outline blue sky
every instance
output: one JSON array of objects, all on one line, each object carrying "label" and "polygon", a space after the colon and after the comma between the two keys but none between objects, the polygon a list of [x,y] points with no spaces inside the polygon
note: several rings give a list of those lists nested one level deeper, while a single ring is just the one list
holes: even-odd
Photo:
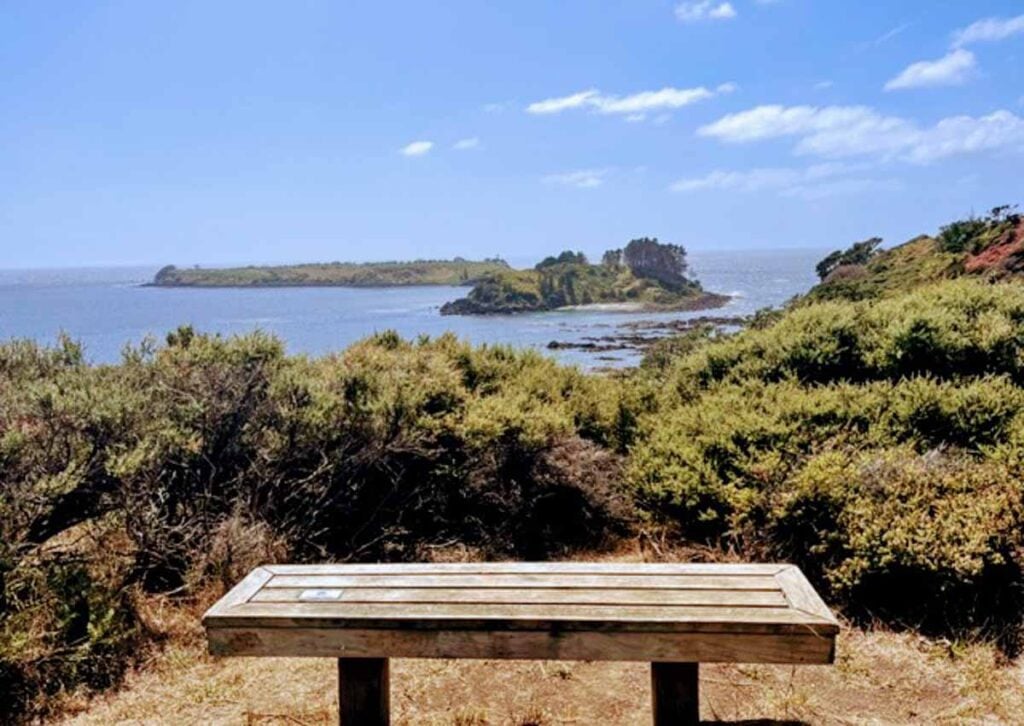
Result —
[{"label": "blue sky", "polygon": [[840,246],[876,234],[893,244],[973,210],[1024,200],[1024,3],[992,0],[852,3],[838,0],[660,0],[346,3],[336,2],[42,2],[5,0],[0,12],[0,267],[159,263],[189,264],[501,255],[519,260],[570,247],[594,253],[646,234],[700,249]]}]

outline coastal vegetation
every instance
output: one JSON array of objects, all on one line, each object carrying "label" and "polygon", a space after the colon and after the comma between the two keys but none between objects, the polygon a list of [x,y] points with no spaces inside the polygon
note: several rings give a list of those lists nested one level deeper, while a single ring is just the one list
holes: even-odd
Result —
[{"label": "coastal vegetation", "polygon": [[441,310],[442,314],[507,314],[549,310],[570,306],[601,304],[615,304],[650,310],[694,310],[718,307],[726,303],[728,297],[704,291],[699,282],[688,277],[685,249],[681,246],[661,243],[651,238],[633,239],[623,250],[611,250],[605,253],[600,264],[591,264],[583,253],[568,251],[546,258],[530,270],[505,270],[482,278],[464,298],[445,304]]},{"label": "coastal vegetation", "polygon": [[471,285],[483,277],[510,269],[505,261],[498,259],[475,261],[456,258],[450,260],[419,260],[408,262],[345,263],[341,262],[270,266],[251,266],[231,268],[181,268],[171,265],[163,267],[155,276],[150,285],[164,287],[265,287],[320,286],[376,287],[423,285]]},{"label": "coastal vegetation", "polygon": [[879,250],[880,238],[874,238],[855,244],[847,250],[833,252],[818,264],[817,271],[823,282],[804,296],[804,302],[831,299],[860,300],[898,294],[925,284],[965,276],[975,277],[992,281],[1014,279],[1024,275],[1024,219],[1014,206],[1003,205],[994,208],[984,216],[958,220],[942,227],[937,235],[923,235],[887,250]]},{"label": "coastal vegetation", "polygon": [[[1024,288],[1015,283],[1007,253],[982,274],[967,263],[994,248],[1020,244],[1020,219],[990,215],[965,238],[959,230],[867,255],[861,285],[830,278],[787,309],[759,315],[743,331],[725,336],[703,327],[654,347],[639,369],[613,374],[588,374],[527,350],[466,344],[450,336],[406,340],[386,331],[322,359],[285,355],[281,342],[262,334],[223,338],[184,328],[126,349],[119,365],[91,366],[71,339],[47,348],[25,340],[0,344],[0,694],[0,720],[41,718],[60,708],[62,694],[107,688],[168,632],[161,608],[207,602],[261,561],[429,560],[439,548],[456,545],[475,557],[540,559],[600,548],[626,537],[715,557],[794,561],[852,623],[878,623],[956,641],[986,639],[1014,658],[1024,643]],[[593,266],[575,257],[541,264],[547,270],[584,265],[623,275],[624,253]]]}]

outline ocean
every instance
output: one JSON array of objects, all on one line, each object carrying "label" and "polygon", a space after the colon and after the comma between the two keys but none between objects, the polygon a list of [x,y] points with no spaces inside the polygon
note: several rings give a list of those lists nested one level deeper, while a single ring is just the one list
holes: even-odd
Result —
[{"label": "ocean", "polygon": [[159,338],[184,323],[200,331],[229,335],[261,330],[282,338],[289,352],[319,355],[335,352],[370,334],[391,329],[408,338],[424,335],[436,336],[448,331],[476,344],[499,343],[538,349],[564,362],[588,367],[633,365],[640,359],[635,349],[595,352],[570,348],[548,349],[549,342],[584,344],[631,331],[637,323],[670,321],[706,316],[744,316],[762,308],[778,306],[817,282],[813,267],[825,252],[817,249],[691,251],[689,258],[692,272],[708,290],[733,295],[731,302],[721,309],[688,313],[626,313],[587,309],[492,317],[440,316],[439,306],[465,294],[468,287],[191,289],[142,287],[155,273],[158,267],[0,270],[0,339],[29,338],[51,344],[62,331],[83,344],[88,359],[96,364],[118,362],[125,344],[137,344],[147,336]]}]

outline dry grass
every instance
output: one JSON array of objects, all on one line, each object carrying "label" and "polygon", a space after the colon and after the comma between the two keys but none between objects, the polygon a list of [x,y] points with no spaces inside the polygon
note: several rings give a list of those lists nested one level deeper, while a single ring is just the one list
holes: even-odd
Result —
[{"label": "dry grass", "polygon": [[[912,634],[844,628],[840,635],[835,666],[788,667],[743,665],[707,665],[701,669],[702,718],[728,722],[836,724],[899,724],[1024,723],[1024,663],[1005,663],[991,644],[933,642]],[[325,724],[336,723],[336,667],[331,659],[211,658],[205,654],[196,616],[160,606],[151,613],[174,633],[171,644],[131,677],[119,692],[89,701],[68,699],[68,724]],[[632,663],[398,660],[391,661],[393,723],[456,726],[552,726],[556,724],[642,724],[650,721],[649,666]],[[650,542],[648,556],[662,554]],[[635,559],[621,552],[615,559]]]},{"label": "dry grass", "polygon": [[[991,723],[1024,723],[1024,672],[1020,665],[999,664],[995,649],[983,644],[952,646],[932,643],[911,635],[846,629],[841,633],[836,667],[703,666],[702,671],[703,719],[734,721],[762,719],[812,724]],[[590,724],[636,724],[650,721],[649,670],[646,664],[603,663],[395,660],[392,666],[394,723],[448,726]],[[85,704],[67,722],[76,725],[123,723],[156,724],[327,724],[336,722],[336,673],[333,661],[322,659],[211,659],[195,644],[167,648],[149,667],[132,676],[123,691]]]}]

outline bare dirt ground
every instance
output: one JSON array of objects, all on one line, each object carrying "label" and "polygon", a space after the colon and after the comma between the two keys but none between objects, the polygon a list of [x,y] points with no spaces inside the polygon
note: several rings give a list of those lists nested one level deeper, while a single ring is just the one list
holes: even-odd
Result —
[{"label": "bare dirt ground", "polygon": [[[844,627],[839,639],[835,666],[706,665],[701,668],[702,718],[711,722],[762,724],[1024,724],[1024,662],[1006,662],[991,644],[930,641],[914,634]],[[207,655],[198,619],[203,603],[190,610],[156,603],[151,616],[169,636],[168,644],[131,675],[120,690],[91,700],[68,696],[64,723],[80,726],[96,724],[328,724],[337,722],[337,679],[335,662],[331,659],[213,658]],[[391,667],[392,715],[394,724],[470,726],[553,726],[557,724],[650,724],[650,675],[647,663],[395,660]],[[613,559],[636,559],[621,553]]]}]

